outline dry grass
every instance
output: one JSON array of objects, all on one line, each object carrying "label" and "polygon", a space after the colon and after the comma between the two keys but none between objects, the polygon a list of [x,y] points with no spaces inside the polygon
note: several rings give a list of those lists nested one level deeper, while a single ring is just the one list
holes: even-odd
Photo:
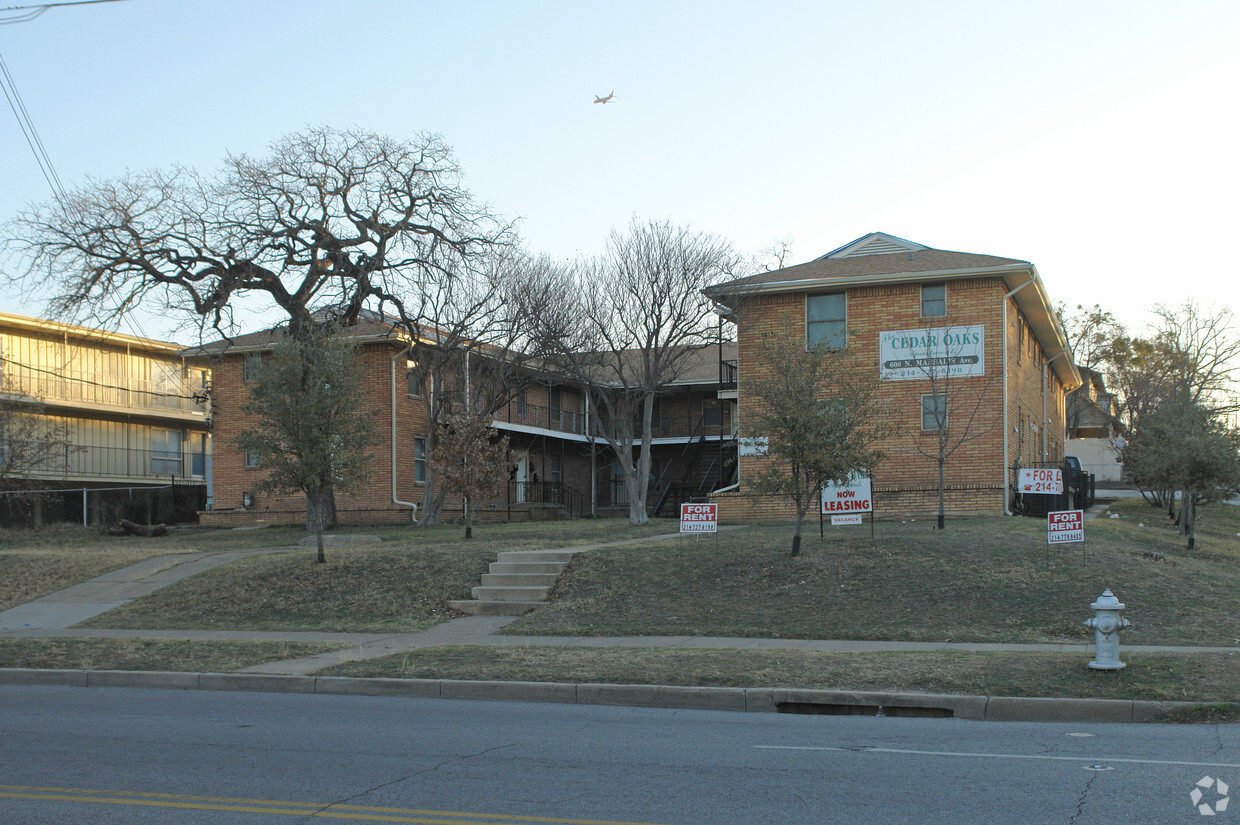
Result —
[{"label": "dry grass", "polygon": [[323,671],[324,675],[441,679],[471,679],[579,683],[660,684],[664,685],[864,690],[1006,696],[1078,697],[1222,702],[1240,699],[1240,657],[1233,654],[1128,654],[1123,657],[1129,667],[1115,673],[1089,670],[1086,655],[1062,653],[876,653],[852,654],[786,651],[589,648],[444,646],[379,659],[344,663]]},{"label": "dry grass", "polygon": [[798,558],[788,556],[791,530],[785,526],[748,528],[711,538],[685,538],[671,544],[609,548],[579,556],[557,586],[552,603],[504,629],[503,633],[519,635],[681,635],[1021,643],[1087,641],[1088,605],[1108,587],[1126,604],[1134,627],[1124,633],[1124,643],[1229,646],[1240,644],[1240,508],[1220,504],[1202,511],[1197,550],[1188,553],[1163,514],[1131,499],[1113,507],[1122,519],[1097,518],[1087,523],[1085,543],[1047,548],[1044,520],[1017,518],[959,520],[936,532],[928,522],[878,522],[873,540],[867,527],[828,528],[824,541],[810,533]]},{"label": "dry grass", "polygon": [[254,642],[226,641],[115,639],[39,638],[37,639],[0,639],[0,668],[23,668],[121,670],[143,670],[181,672],[235,672],[258,664],[308,656],[340,649],[348,645],[332,643]]},{"label": "dry grass", "polygon": [[634,528],[625,522],[586,521],[475,527],[475,539],[464,541],[461,527],[395,528],[380,532],[383,542],[327,550],[327,565],[314,564],[314,549],[249,558],[177,583],[89,621],[81,626],[137,629],[308,630],[332,632],[414,632],[456,615],[445,603],[451,599],[467,599],[499,551],[587,544],[602,539],[616,540],[667,532],[666,522]]}]

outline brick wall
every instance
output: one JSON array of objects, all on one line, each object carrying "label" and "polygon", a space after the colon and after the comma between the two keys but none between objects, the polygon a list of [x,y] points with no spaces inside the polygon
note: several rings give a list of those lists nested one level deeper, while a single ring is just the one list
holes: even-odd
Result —
[{"label": "brick wall", "polygon": [[[1015,424],[1018,408],[1038,417],[1039,431],[1048,433],[1048,452],[1062,451],[1063,417],[1062,386],[1047,369],[1045,416],[1043,412],[1043,367],[1047,361],[1031,334],[1020,339],[1016,303],[1008,298],[1008,371],[1003,375],[1004,296],[1008,290],[1000,277],[947,281],[947,317],[921,317],[920,283],[847,288],[848,346],[839,356],[878,374],[879,332],[949,326],[984,326],[984,376],[955,378],[947,382],[949,450],[967,425],[971,436],[956,448],[944,465],[945,509],[949,514],[998,513],[1003,510],[1008,480],[1007,467],[1015,456],[1016,445],[1010,443],[1005,460],[1003,408],[1004,380],[1008,384],[1009,428]],[[937,510],[937,432],[921,430],[921,397],[932,390],[929,378],[880,382],[880,393],[892,431],[879,445],[886,457],[873,472],[876,505],[894,516],[927,515]],[[758,413],[758,400],[746,392],[746,383],[770,374],[761,354],[764,337],[805,342],[805,292],[752,297],[738,307],[740,426],[741,437],[763,436],[750,425]],[[752,500],[744,494],[745,479],[755,477],[772,459],[742,455],[740,459],[740,491],[718,496],[722,518],[786,518],[792,514],[792,505],[778,500]],[[1011,349],[1022,342],[1026,348],[1019,363]]]}]

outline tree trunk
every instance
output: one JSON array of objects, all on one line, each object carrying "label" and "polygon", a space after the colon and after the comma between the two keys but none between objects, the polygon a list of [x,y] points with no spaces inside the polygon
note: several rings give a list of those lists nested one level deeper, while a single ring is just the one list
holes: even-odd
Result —
[{"label": "tree trunk", "polygon": [[468,495],[463,498],[463,508],[465,527],[465,539],[472,539],[472,529],[470,507],[470,500]]},{"label": "tree trunk", "polygon": [[328,519],[334,515],[334,498],[331,488],[326,488],[306,494],[306,526],[308,531],[312,532],[316,537],[317,554],[316,563],[326,563],[323,535],[328,523]]},{"label": "tree trunk", "polygon": [[945,462],[941,457],[938,462],[938,494],[937,529],[941,530],[945,529],[945,506],[944,487],[945,479],[944,466]]}]

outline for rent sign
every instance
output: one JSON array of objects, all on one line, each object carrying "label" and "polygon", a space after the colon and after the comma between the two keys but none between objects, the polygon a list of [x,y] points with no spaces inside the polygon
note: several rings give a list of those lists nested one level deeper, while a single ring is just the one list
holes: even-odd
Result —
[{"label": "for rent sign", "polygon": [[717,504],[712,503],[704,504],[694,504],[686,503],[681,505],[680,533],[717,533]]},{"label": "for rent sign", "polygon": [[833,516],[843,514],[857,514],[873,511],[871,488],[871,480],[867,477],[853,476],[845,486],[824,486],[821,497],[823,514]]},{"label": "for rent sign", "polygon": [[1047,494],[1061,494],[1063,490],[1062,473],[1060,469],[1023,469],[1018,470],[1018,490],[1022,493]]},{"label": "for rent sign", "polygon": [[1075,542],[1084,542],[1083,510],[1072,510],[1064,511],[1049,512],[1047,516],[1048,544]]}]

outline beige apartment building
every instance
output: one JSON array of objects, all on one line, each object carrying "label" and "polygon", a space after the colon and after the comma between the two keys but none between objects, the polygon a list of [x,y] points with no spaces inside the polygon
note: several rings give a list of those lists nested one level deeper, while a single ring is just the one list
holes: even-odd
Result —
[{"label": "beige apartment building", "polygon": [[[0,499],[24,497],[26,515],[38,522],[60,520],[94,523],[108,523],[126,512],[168,521],[178,508],[184,517],[207,505],[210,469],[209,368],[181,355],[182,345],[0,312],[0,388],[8,415],[33,417],[36,430],[63,432],[59,447],[31,463],[0,475],[8,489]],[[17,428],[13,422],[0,422],[0,464],[16,455]],[[0,516],[18,520],[16,509],[0,502]]]}]

